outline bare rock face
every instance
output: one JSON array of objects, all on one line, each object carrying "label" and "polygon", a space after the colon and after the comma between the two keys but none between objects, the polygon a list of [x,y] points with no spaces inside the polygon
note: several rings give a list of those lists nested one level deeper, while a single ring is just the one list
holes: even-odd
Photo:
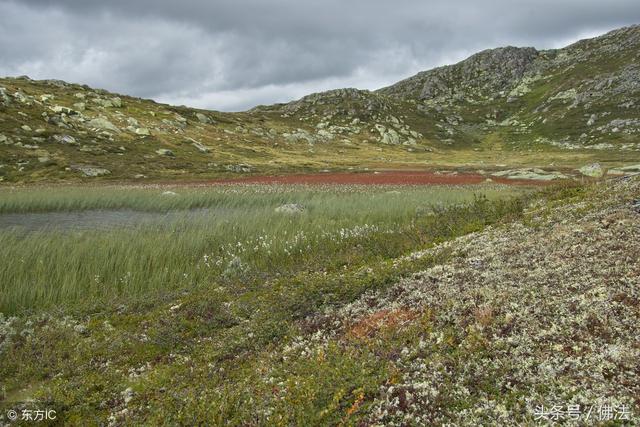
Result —
[{"label": "bare rock face", "polygon": [[464,86],[474,86],[484,92],[495,93],[511,87],[522,77],[532,64],[538,54],[537,50],[533,48],[524,48],[507,47],[484,51],[474,55],[457,66],[441,68],[434,72],[432,77],[426,79],[420,94],[421,100],[449,94],[449,85],[457,80]]},{"label": "bare rock face", "polygon": [[517,84],[527,71],[531,69],[539,53],[535,48],[529,47],[525,48],[505,47],[483,51],[455,65],[446,66],[419,73],[415,76],[383,89],[379,92],[392,96],[428,99],[444,96],[453,96],[459,93],[469,95],[470,89],[489,96],[498,96],[499,92],[509,90]]}]

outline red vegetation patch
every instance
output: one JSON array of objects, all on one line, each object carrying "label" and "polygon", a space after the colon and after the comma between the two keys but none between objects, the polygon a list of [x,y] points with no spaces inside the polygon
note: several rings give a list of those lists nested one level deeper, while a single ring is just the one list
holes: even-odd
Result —
[{"label": "red vegetation patch", "polygon": [[[469,173],[442,173],[422,171],[386,171],[384,172],[362,173],[326,173],[277,176],[254,176],[232,179],[211,181],[211,184],[224,183],[279,184],[305,184],[312,185],[335,184],[380,185],[452,185],[479,184],[487,181],[487,176]],[[541,185],[548,184],[548,182],[491,177],[492,182],[503,184],[520,185]]]},{"label": "red vegetation patch", "polygon": [[385,329],[396,329],[419,317],[419,313],[415,311],[401,308],[394,310],[382,310],[369,315],[353,325],[347,332],[347,336],[360,339],[373,337],[378,331]]}]

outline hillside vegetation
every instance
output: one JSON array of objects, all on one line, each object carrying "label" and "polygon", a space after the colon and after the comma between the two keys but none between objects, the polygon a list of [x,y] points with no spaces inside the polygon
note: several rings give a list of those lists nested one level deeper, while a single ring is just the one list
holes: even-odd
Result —
[{"label": "hillside vegetation", "polygon": [[436,167],[486,169],[531,166],[569,171],[597,160],[609,167],[640,163],[640,78],[640,27],[634,25],[554,51],[509,47],[483,51],[459,63],[424,72],[378,91],[341,89],[310,95],[292,103],[258,107],[243,113],[226,113],[166,105],[56,80],[35,81],[25,77],[0,79],[0,180],[7,182],[221,178],[243,174],[289,173],[298,171],[386,169]]}]

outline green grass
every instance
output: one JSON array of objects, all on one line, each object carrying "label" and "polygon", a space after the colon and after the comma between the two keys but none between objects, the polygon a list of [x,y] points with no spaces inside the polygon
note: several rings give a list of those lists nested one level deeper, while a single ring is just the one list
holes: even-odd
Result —
[{"label": "green grass", "polygon": [[[36,311],[51,307],[97,306],[116,299],[137,300],[152,294],[188,290],[223,283],[240,283],[245,286],[275,277],[291,275],[301,271],[327,271],[400,255],[438,229],[434,214],[443,208],[513,196],[519,191],[507,187],[491,186],[461,188],[435,187],[383,188],[343,187],[313,189],[302,187],[272,187],[256,186],[213,189],[178,189],[176,195],[168,196],[158,189],[96,188],[88,190],[81,188],[61,189],[49,193],[45,190],[25,190],[8,192],[0,201],[0,212],[30,212],[34,211],[128,209],[156,211],[197,208],[209,208],[208,214],[196,219],[147,224],[125,229],[70,231],[40,231],[28,233],[18,230],[0,231],[0,256],[4,261],[0,267],[0,312]],[[300,203],[307,209],[299,214],[278,213],[275,208],[285,203]]]},{"label": "green grass", "polygon": [[[400,186],[386,186],[378,188],[364,185],[326,186],[282,185],[227,185],[211,187],[180,187],[96,186],[92,187],[80,186],[9,188],[0,189],[0,213],[12,213],[125,209],[162,212],[181,209],[211,208],[216,209],[239,209],[252,212],[257,209],[272,209],[284,203],[303,203],[311,212],[318,209],[335,214],[344,213],[345,210],[385,213],[387,209],[413,209],[422,205],[457,203],[469,201],[473,194],[504,195],[516,194],[518,190],[497,186],[483,186],[453,187],[439,186],[424,188]],[[399,200],[400,204],[390,203],[383,209],[374,207],[381,203]]]}]

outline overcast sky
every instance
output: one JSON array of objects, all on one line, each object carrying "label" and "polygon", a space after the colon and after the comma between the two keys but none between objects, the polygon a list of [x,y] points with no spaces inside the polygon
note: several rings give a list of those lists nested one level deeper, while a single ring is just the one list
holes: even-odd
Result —
[{"label": "overcast sky", "polygon": [[426,69],[458,61],[479,50],[507,45],[547,48],[560,47],[582,38],[591,37],[615,28],[640,22],[640,0],[632,0],[376,0],[0,0],[0,76],[28,75],[36,79],[55,78],[170,103],[230,111],[244,110],[256,105],[290,101],[312,92],[341,87],[377,89]]}]

